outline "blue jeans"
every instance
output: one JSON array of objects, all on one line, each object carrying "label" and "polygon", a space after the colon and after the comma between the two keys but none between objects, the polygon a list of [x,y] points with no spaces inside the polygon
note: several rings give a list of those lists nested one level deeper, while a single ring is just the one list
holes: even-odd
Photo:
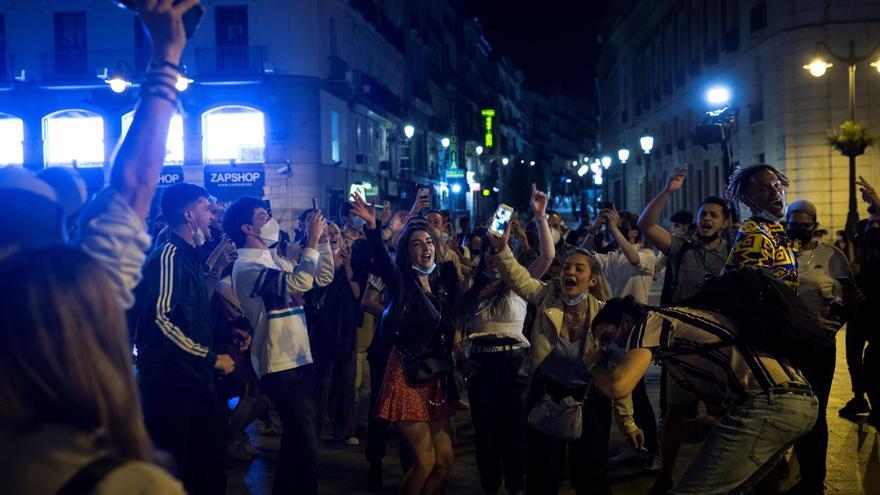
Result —
[{"label": "blue jeans", "polygon": [[716,426],[712,428],[704,444],[672,493],[677,494],[697,494],[706,495],[736,493],[744,493],[762,479],[778,462],[784,452],[800,437],[812,428],[818,415],[819,401],[811,392],[793,393],[786,389],[773,389],[769,391],[753,396],[728,410]]}]

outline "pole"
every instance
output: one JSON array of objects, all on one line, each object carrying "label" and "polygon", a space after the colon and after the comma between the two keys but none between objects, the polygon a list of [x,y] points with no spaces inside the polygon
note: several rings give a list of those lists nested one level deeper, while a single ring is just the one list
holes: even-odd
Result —
[{"label": "pole", "polygon": [[[845,233],[847,237],[852,236],[851,232],[858,220],[857,204],[855,183],[856,179],[856,155],[849,155],[849,201],[847,219],[845,227]],[[850,61],[848,73],[849,77],[848,85],[849,115],[850,121],[855,122],[854,110],[856,62],[855,51],[855,42],[851,40],[849,43],[849,61]]]}]

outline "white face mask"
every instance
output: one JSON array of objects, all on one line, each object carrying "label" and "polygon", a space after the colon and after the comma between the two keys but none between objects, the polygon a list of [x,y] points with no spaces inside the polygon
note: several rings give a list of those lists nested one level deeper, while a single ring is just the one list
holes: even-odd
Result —
[{"label": "white face mask", "polygon": [[278,242],[280,231],[280,226],[274,218],[270,218],[264,226],[260,228],[260,237],[261,239],[267,247]]},{"label": "white face mask", "polygon": [[559,243],[559,242],[561,238],[561,234],[557,229],[553,228],[551,228],[551,237],[553,241],[554,245]]},{"label": "white face mask", "polygon": [[579,304],[588,298],[589,292],[584,292],[573,298],[569,298],[563,294],[559,293],[561,298],[566,305],[571,306]]},{"label": "white face mask", "polygon": [[431,267],[425,268],[421,267],[415,264],[412,264],[412,269],[416,271],[418,273],[422,275],[428,276],[429,275],[433,272],[436,267],[436,263],[432,263]]},{"label": "white face mask", "polygon": [[449,241],[449,234],[445,232],[440,235],[441,242],[446,243]]},{"label": "white face mask", "polygon": [[360,230],[366,225],[366,221],[363,218],[356,216],[351,220],[351,227],[356,230]]},{"label": "white face mask", "polygon": [[207,240],[205,235],[195,222],[187,222],[187,224],[190,228],[193,241],[196,247],[200,247],[204,245]]}]

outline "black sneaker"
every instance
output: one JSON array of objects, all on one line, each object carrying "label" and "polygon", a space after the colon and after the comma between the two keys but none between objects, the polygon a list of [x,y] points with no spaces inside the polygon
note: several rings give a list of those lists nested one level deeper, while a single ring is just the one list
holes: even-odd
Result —
[{"label": "black sneaker", "polygon": [[865,398],[863,397],[855,397],[847,402],[845,406],[839,410],[839,416],[849,419],[853,419],[860,415],[866,414],[870,412],[870,408]]},{"label": "black sneaker", "polygon": [[375,493],[383,491],[383,484],[382,465],[379,463],[371,463],[366,480],[360,484],[360,488],[365,491]]},{"label": "black sneaker", "polygon": [[654,484],[650,490],[649,495],[667,495],[672,489],[674,484],[671,478],[665,475],[661,475],[657,477]]}]

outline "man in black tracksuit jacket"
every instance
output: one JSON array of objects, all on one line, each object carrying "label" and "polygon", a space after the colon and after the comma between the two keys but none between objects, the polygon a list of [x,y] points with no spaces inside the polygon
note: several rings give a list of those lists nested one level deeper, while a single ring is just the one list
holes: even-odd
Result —
[{"label": "man in black tracksuit jacket", "polygon": [[203,188],[189,184],[179,184],[166,189],[162,199],[162,209],[172,231],[168,242],[158,246],[148,257],[143,270],[143,279],[136,291],[136,303],[134,315],[137,374],[146,426],[156,446],[174,456],[179,477],[190,494],[225,494],[225,467],[226,417],[222,402],[214,390],[214,368],[226,374],[233,369],[229,355],[218,355],[211,351],[213,340],[213,321],[205,274],[197,247],[209,233],[210,214],[207,208],[207,193]]}]

